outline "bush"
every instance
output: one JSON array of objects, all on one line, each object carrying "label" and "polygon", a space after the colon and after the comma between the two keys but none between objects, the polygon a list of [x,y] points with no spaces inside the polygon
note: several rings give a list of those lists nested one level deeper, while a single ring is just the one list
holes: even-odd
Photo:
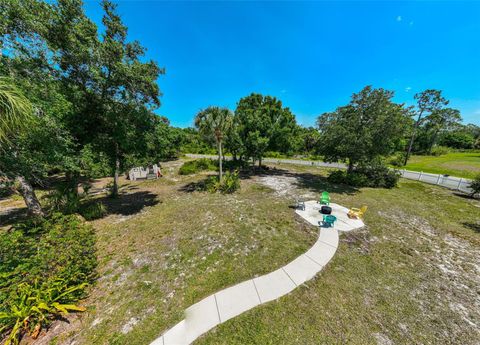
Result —
[{"label": "bush", "polygon": [[96,202],[94,203],[90,203],[85,205],[81,207],[79,213],[87,220],[93,220],[101,218],[107,214],[107,210],[104,204],[100,202]]},{"label": "bush", "polygon": [[186,162],[180,167],[179,172],[180,175],[187,175],[197,173],[201,171],[216,170],[217,168],[217,163],[213,160],[205,158]]},{"label": "bush", "polygon": [[219,186],[219,190],[223,193],[226,194],[230,194],[234,192],[240,188],[240,180],[239,176],[238,171],[234,171],[233,173],[227,172],[225,173],[223,177],[222,182]]},{"label": "bush", "polygon": [[431,149],[430,155],[437,156],[448,154],[452,150],[447,147],[443,146],[437,146]]},{"label": "bush", "polygon": [[396,167],[400,167],[404,166],[405,158],[406,155],[405,152],[398,152],[389,159],[388,163]]},{"label": "bush", "polygon": [[41,328],[47,325],[60,314],[65,314],[69,311],[83,311],[84,309],[73,304],[80,299],[86,296],[85,290],[88,284],[94,282],[96,263],[94,234],[92,228],[84,223],[76,216],[72,215],[66,216],[56,213],[49,218],[42,220],[29,221],[15,225],[11,231],[0,233],[0,302],[0,330],[10,331],[6,343],[16,342],[21,334],[27,332],[34,336],[39,333]]},{"label": "bush", "polygon": [[476,194],[480,194],[480,174],[478,174],[472,181],[469,186],[472,190],[472,197],[476,195]]},{"label": "bush", "polygon": [[338,170],[334,171],[329,175],[328,180],[333,183],[341,183],[356,187],[392,188],[397,185],[400,175],[395,171],[379,163],[374,163],[369,165],[361,165],[356,167],[354,171],[350,172]]},{"label": "bush", "polygon": [[226,172],[223,177],[222,181],[220,184],[218,176],[209,176],[205,181],[200,187],[200,190],[203,190],[212,193],[219,191],[224,194],[230,194],[234,192],[240,188],[240,180],[239,175],[237,170],[232,173],[230,172]]}]

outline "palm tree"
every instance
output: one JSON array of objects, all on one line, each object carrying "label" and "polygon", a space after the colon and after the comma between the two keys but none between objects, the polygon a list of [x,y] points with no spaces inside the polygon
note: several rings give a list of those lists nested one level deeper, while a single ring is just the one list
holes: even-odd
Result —
[{"label": "palm tree", "polygon": [[[12,136],[27,127],[32,118],[33,108],[28,99],[11,83],[5,78],[0,78],[0,152],[6,149],[5,146],[14,146],[10,145]],[[14,177],[19,186],[19,190],[28,208],[29,214],[42,217],[44,214],[40,204],[31,185],[25,177],[20,174]],[[10,150],[15,148],[9,147]]]},{"label": "palm tree", "polygon": [[230,127],[232,126],[233,118],[233,113],[229,109],[212,106],[199,112],[195,119],[195,125],[199,130],[203,134],[214,138],[217,146],[219,165],[219,180],[221,183],[223,174],[222,167],[222,148],[223,140]]},{"label": "palm tree", "polygon": [[5,78],[0,78],[0,145],[5,144],[9,142],[9,136],[25,126],[31,118],[32,114],[32,106],[28,99],[14,86]]}]

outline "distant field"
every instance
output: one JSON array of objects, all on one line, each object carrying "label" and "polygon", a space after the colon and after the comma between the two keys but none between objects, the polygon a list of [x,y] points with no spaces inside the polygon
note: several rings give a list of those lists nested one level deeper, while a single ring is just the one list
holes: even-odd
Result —
[{"label": "distant field", "polygon": [[480,173],[480,152],[459,152],[455,153],[450,153],[439,156],[412,156],[405,168],[408,170],[429,172],[430,173],[447,174],[449,175],[467,178],[472,178]]}]

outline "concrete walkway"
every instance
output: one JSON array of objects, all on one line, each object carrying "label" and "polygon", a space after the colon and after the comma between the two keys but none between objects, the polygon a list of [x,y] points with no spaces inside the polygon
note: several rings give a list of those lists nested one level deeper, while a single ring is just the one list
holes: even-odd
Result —
[{"label": "concrete walkway", "polygon": [[[191,343],[200,336],[216,326],[238,315],[259,305],[279,298],[287,294],[305,282],[313,278],[329,262],[336,252],[339,241],[339,231],[350,231],[364,226],[363,221],[350,219],[347,215],[348,209],[339,205],[331,203],[332,214],[338,218],[333,228],[320,228],[319,238],[309,250],[286,265],[268,274],[245,281],[216,293],[205,298],[187,309],[185,319],[180,322],[154,341],[151,345],[183,345]],[[320,206],[316,201],[307,201],[305,205],[305,210],[296,210],[297,214],[314,226],[318,226],[323,217],[319,212]]]}]

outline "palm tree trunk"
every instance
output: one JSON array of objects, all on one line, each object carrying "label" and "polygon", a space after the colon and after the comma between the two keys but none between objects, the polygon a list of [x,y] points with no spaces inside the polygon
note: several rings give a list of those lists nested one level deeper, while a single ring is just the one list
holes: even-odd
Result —
[{"label": "palm tree trunk", "polygon": [[218,151],[219,169],[219,181],[222,182],[223,175],[222,166],[222,141],[218,141]]},{"label": "palm tree trunk", "polygon": [[29,182],[22,176],[16,176],[16,180],[19,185],[19,190],[23,198],[28,209],[28,214],[35,217],[43,217],[44,213],[33,188]]}]

